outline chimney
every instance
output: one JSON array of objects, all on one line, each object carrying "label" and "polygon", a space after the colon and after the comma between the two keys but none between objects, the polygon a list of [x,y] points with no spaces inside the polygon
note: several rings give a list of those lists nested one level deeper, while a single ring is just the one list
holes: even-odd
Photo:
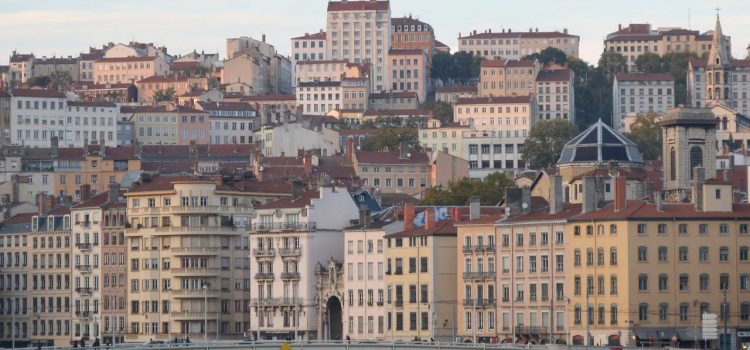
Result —
[{"label": "chimney", "polygon": [[414,205],[410,203],[405,203],[407,204],[404,204],[403,212],[404,226],[404,230],[407,230],[413,228],[413,222],[416,215]]},{"label": "chimney", "polygon": [[626,178],[619,176],[614,179],[615,183],[614,184],[615,193],[614,202],[614,211],[618,212],[626,208],[627,206]]},{"label": "chimney", "polygon": [[435,227],[435,217],[434,208],[428,207],[424,210],[424,217],[425,223],[424,228],[427,229],[431,229]]},{"label": "chimney", "polygon": [[312,155],[308,153],[303,155],[303,159],[304,171],[306,175],[307,175],[311,174],[313,169],[312,160]]},{"label": "chimney", "polygon": [[53,195],[47,195],[46,198],[46,206],[47,210],[52,210],[55,206],[56,201],[55,200],[55,196]]},{"label": "chimney", "polygon": [[461,208],[459,207],[454,207],[452,208],[451,209],[451,219],[456,223],[461,221]]},{"label": "chimney", "polygon": [[521,188],[506,188],[505,193],[505,201],[507,210],[510,215],[519,215],[521,212],[521,206],[522,202],[523,192]]},{"label": "chimney", "polygon": [[364,228],[366,228],[369,222],[369,218],[370,214],[368,209],[364,208],[363,208],[361,209],[360,210],[360,224],[364,230]]},{"label": "chimney", "polygon": [[80,202],[83,202],[89,199],[90,198],[91,186],[88,184],[82,184],[80,188]]},{"label": "chimney", "polygon": [[301,197],[304,189],[304,183],[298,180],[294,180],[292,184],[292,201]]},{"label": "chimney", "polygon": [[701,167],[696,167],[693,169],[694,173],[693,179],[694,179],[692,200],[696,210],[700,211],[704,210],[703,205],[703,184],[705,180],[705,168]]},{"label": "chimney", "polygon": [[57,136],[51,138],[51,150],[50,150],[52,158],[53,157],[57,157],[58,153],[59,145],[59,140]]},{"label": "chimney", "polygon": [[618,31],[622,29],[622,25],[620,24],[618,24]]},{"label": "chimney", "polygon": [[594,177],[590,176],[585,176],[583,179],[583,196],[582,213],[586,213],[594,211],[597,209],[596,197],[595,188],[595,181]]},{"label": "chimney", "polygon": [[[479,218],[481,214],[481,205],[480,196],[471,196],[470,201],[470,211],[469,215],[471,220],[473,220]],[[455,209],[459,209],[459,214],[461,209],[457,208]]]},{"label": "chimney", "polygon": [[522,194],[521,211],[524,215],[531,212],[531,192],[529,188],[525,187],[526,188],[522,188]]},{"label": "chimney", "polygon": [[110,183],[108,189],[108,202],[113,203],[118,201],[119,193],[120,186],[119,183]]},{"label": "chimney", "polygon": [[562,177],[558,175],[550,176],[550,187],[549,200],[550,214],[555,214],[563,210],[563,196]]},{"label": "chimney", "polygon": [[15,174],[13,174],[12,176],[11,174],[12,190],[11,199],[11,203],[17,203],[19,199],[19,195],[20,191],[19,186],[19,175]]},{"label": "chimney", "polygon": [[37,210],[38,214],[45,214],[47,211],[47,206],[46,208],[47,202],[46,193],[42,192],[38,192],[40,193],[37,193],[36,198]]},{"label": "chimney", "polygon": [[264,34],[262,34],[262,42],[265,43],[266,41],[266,35]]},{"label": "chimney", "polygon": [[656,208],[657,212],[659,212],[663,211],[661,193],[657,192],[653,192],[654,201]]}]

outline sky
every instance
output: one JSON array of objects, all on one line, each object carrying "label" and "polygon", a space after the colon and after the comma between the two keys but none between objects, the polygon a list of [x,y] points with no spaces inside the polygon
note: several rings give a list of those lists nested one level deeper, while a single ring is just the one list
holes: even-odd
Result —
[{"label": "sky", "polygon": [[[98,47],[109,42],[128,42],[132,40],[166,46],[170,54],[182,54],[193,51],[218,52],[224,59],[226,38],[246,35],[259,39],[263,33],[282,55],[290,55],[290,38],[325,28],[327,0],[131,0],[125,1],[103,0],[0,0],[0,64],[7,64],[11,51],[32,52],[37,56],[76,56],[91,46]],[[391,0],[392,17],[412,15],[433,26],[437,39],[456,50],[458,33],[465,34],[474,29],[481,31],[490,28],[494,31],[510,28],[514,31],[528,31],[531,27],[546,31],[567,29],[581,38],[580,53],[584,60],[595,63],[603,48],[603,37],[617,29],[618,24],[650,23],[655,27],[688,27],[702,32],[713,29],[717,6],[720,10],[723,32],[732,37],[732,56],[742,58],[746,56],[750,35],[747,25],[750,21],[750,0],[639,0],[617,1],[585,0],[536,0],[532,1],[500,0]]]}]

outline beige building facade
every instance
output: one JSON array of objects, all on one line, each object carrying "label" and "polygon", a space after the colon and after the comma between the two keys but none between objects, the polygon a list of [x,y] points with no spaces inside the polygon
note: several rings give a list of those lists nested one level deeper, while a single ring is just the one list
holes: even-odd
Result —
[{"label": "beige building facade", "polygon": [[527,32],[504,29],[499,32],[494,32],[490,29],[480,32],[475,30],[463,37],[459,32],[458,43],[458,51],[467,52],[488,59],[502,58],[509,59],[518,59],[539,52],[548,47],[556,48],[566,53],[567,57],[578,57],[579,53],[580,37],[575,35],[568,34],[567,28],[562,31],[539,32],[537,27],[536,31],[531,29]]}]

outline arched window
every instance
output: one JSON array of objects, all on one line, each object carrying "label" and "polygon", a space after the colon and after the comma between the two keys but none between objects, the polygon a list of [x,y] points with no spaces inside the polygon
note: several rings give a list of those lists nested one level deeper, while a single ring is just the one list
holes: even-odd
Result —
[{"label": "arched window", "polygon": [[709,72],[707,74],[707,79],[706,81],[710,84],[712,81],[712,74],[713,73]]},{"label": "arched window", "polygon": [[726,87],[724,89],[724,99],[729,99],[729,89],[730,88]]},{"label": "arched window", "polygon": [[722,128],[722,130],[727,130],[728,128],[728,118],[724,117],[723,117],[721,122]]},{"label": "arched window", "polygon": [[670,180],[675,181],[676,179],[676,155],[674,147],[670,147]]},{"label": "arched window", "polygon": [[[720,73],[716,73],[715,75],[714,73],[714,82],[715,84],[719,84],[721,81],[721,75]],[[718,57],[717,59],[717,65],[718,63]]]},{"label": "arched window", "polygon": [[713,99],[713,90],[709,88],[707,90],[708,95],[708,99],[711,100]]},{"label": "arched window", "polygon": [[722,99],[721,98],[721,90],[717,87],[715,88],[714,89],[714,95],[716,100]]},{"label": "arched window", "polygon": [[690,179],[694,178],[693,177],[693,172],[695,168],[695,167],[699,167],[703,166],[703,155],[702,148],[699,146],[693,146],[690,150]]},{"label": "arched window", "polygon": [[614,224],[610,224],[609,231],[610,234],[617,234],[617,226]]}]

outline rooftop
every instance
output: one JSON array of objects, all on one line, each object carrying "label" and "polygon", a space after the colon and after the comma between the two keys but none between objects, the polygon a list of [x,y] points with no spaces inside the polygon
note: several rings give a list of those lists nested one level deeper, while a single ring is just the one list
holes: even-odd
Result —
[{"label": "rooftop", "polygon": [[400,151],[386,151],[382,152],[370,151],[356,151],[355,153],[358,163],[363,164],[409,164],[426,165],[431,162],[427,153],[417,152],[410,152],[403,156],[402,157]]},{"label": "rooftop", "polygon": [[636,145],[631,141],[601,121],[601,120],[591,126],[568,142],[564,147],[557,164],[586,163],[594,162],[597,163],[607,163],[611,161],[615,161],[629,163],[644,163]]},{"label": "rooftop", "polygon": [[531,96],[527,95],[525,96],[500,96],[478,97],[469,97],[459,98],[455,105],[463,105],[486,104],[491,104],[514,103],[531,103]]},{"label": "rooftop", "polygon": [[616,73],[615,78],[619,81],[674,81],[674,76],[670,73]]},{"label": "rooftop", "polygon": [[344,0],[340,1],[328,1],[327,12],[348,11],[385,11],[389,10],[389,1],[367,0],[359,1]]},{"label": "rooftop", "polygon": [[12,91],[12,96],[17,97],[45,98],[65,98],[66,96],[58,90],[49,88],[20,88]]}]

